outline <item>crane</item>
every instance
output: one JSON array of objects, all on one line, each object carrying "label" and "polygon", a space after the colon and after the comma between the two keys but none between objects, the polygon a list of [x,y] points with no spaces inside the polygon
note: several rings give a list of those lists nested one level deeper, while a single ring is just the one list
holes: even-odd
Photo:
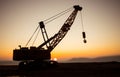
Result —
[{"label": "crane", "polygon": [[[25,47],[21,47],[20,45],[20,49],[14,49],[13,52],[13,60],[18,61],[22,61],[19,63],[19,67],[33,66],[33,65],[37,66],[44,65],[52,65],[50,64],[54,65],[58,63],[54,61],[49,60],[51,59],[51,54],[52,50],[56,47],[65,36],[70,29],[75,19],[78,12],[79,11],[83,10],[81,9],[83,8],[78,5],[75,5],[73,6],[74,10],[73,11],[64,23],[62,27],[60,29],[56,34],[49,38],[46,30],[44,21],[39,22],[39,25],[36,30],[39,28],[41,29],[42,37],[43,35],[44,42],[37,47],[33,46],[29,47],[31,48]],[[85,39],[86,37],[85,32],[82,32],[84,40],[84,43],[86,43],[86,39]],[[49,21],[51,21],[57,17],[54,16],[52,20]],[[61,15],[63,14],[67,12],[65,12],[64,13],[60,13]]]}]

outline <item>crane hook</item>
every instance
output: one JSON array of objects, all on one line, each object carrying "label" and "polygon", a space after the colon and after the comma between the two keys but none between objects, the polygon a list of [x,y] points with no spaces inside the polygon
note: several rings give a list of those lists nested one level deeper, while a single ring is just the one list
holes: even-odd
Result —
[{"label": "crane hook", "polygon": [[84,39],[83,42],[86,43],[87,43],[87,40],[85,39],[86,37],[86,33],[84,32],[82,32],[83,38]]}]

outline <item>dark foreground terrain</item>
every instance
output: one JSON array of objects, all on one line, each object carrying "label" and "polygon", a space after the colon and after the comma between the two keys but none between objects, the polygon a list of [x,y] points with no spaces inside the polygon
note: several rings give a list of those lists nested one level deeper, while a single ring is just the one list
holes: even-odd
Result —
[{"label": "dark foreground terrain", "polygon": [[118,62],[109,62],[105,63],[60,63],[57,67],[51,68],[53,67],[49,68],[42,69],[32,70],[18,70],[18,67],[14,65],[7,66],[3,65],[0,66],[0,77],[120,77],[120,63]]}]

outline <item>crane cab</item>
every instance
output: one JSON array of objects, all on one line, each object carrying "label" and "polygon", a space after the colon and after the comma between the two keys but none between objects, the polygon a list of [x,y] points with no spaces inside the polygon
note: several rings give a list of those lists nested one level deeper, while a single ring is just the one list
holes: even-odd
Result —
[{"label": "crane cab", "polygon": [[22,47],[19,49],[14,49],[13,52],[13,60],[19,61],[30,60],[41,60],[50,59],[51,58],[50,53],[48,50],[43,49],[39,49],[35,47],[31,46],[33,47],[27,48],[29,47]]}]

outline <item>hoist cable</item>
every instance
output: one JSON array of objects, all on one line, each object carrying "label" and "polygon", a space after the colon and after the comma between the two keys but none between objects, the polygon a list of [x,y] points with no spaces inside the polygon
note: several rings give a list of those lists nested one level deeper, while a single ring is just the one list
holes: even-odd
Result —
[{"label": "hoist cable", "polygon": [[33,46],[37,38],[40,31],[40,28],[39,28],[34,40],[32,44],[32,46]]},{"label": "hoist cable", "polygon": [[70,8],[59,13],[43,21],[45,22],[61,14],[67,11],[72,9],[71,6]]},{"label": "hoist cable", "polygon": [[25,46],[27,46],[33,37],[37,30],[38,30],[39,26],[38,26],[32,35],[28,41]]},{"label": "hoist cable", "polygon": [[44,23],[46,24],[62,16],[70,11],[69,9],[69,11],[65,12],[62,14],[46,22]]},{"label": "hoist cable", "polygon": [[82,31],[83,41],[85,43],[87,43],[86,36],[86,34],[84,30],[84,28],[83,24],[84,26],[83,21],[82,12],[80,12],[81,18],[81,22],[83,33]]},{"label": "hoist cable", "polygon": [[71,8],[68,9],[57,14],[45,20],[44,21],[45,25],[46,24],[54,20],[67,13],[73,9]]},{"label": "hoist cable", "polygon": [[80,10],[81,19],[81,23],[83,32],[84,32],[84,26],[83,21],[82,12]]}]

